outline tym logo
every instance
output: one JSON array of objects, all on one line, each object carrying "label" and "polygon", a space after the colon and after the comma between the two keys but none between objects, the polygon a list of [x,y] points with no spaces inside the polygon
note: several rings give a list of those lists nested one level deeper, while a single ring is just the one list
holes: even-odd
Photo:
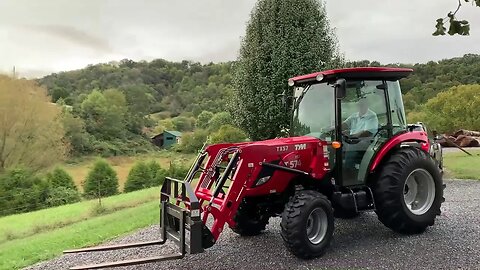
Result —
[{"label": "tym logo", "polygon": [[305,150],[307,148],[306,145],[307,144],[296,144],[295,146],[295,150]]}]

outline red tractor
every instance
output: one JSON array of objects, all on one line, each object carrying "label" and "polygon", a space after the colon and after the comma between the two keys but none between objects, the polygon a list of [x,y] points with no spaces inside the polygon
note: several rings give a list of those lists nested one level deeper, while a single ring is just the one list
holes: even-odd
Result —
[{"label": "red tractor", "polygon": [[287,249],[296,256],[305,259],[321,256],[329,246],[334,232],[334,217],[352,218],[365,211],[374,211],[384,225],[401,234],[417,234],[432,226],[443,202],[442,151],[435,139],[429,138],[423,124],[407,125],[404,110],[399,80],[409,75],[413,70],[400,68],[349,68],[319,72],[293,78],[287,84],[294,89],[290,137],[254,142],[209,145],[201,151],[184,180],[166,178],[161,190],[160,241],[66,251],[77,252],[106,250],[162,244],[168,239],[176,242],[180,249],[178,254],[80,267],[72,269],[86,269],[133,264],[181,258],[187,253],[199,253],[212,246],[216,242],[226,225],[241,236],[252,236],[262,233],[271,217],[281,216],[281,235]]}]

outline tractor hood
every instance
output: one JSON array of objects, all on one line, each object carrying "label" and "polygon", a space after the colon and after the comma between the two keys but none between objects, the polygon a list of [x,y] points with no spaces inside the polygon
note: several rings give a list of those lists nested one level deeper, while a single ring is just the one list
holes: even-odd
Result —
[{"label": "tractor hood", "polygon": [[308,136],[302,136],[298,137],[280,138],[279,138],[261,141],[252,142],[247,145],[275,146],[288,144],[305,143],[310,143],[314,142],[315,143],[319,141],[321,141],[320,140],[314,137]]}]

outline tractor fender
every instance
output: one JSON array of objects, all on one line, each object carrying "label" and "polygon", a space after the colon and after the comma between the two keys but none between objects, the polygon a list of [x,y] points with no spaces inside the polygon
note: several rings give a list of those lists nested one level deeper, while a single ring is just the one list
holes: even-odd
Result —
[{"label": "tractor fender", "polygon": [[429,151],[429,143],[427,133],[423,131],[412,131],[410,132],[402,133],[393,137],[385,143],[377,153],[374,158],[370,166],[370,172],[373,172],[388,154],[391,150],[403,143],[408,142],[416,142],[420,144],[421,149],[427,152]]}]

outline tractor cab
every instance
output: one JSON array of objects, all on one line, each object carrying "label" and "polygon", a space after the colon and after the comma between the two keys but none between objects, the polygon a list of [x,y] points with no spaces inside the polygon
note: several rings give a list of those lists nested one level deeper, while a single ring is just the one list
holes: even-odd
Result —
[{"label": "tractor cab", "polygon": [[[408,131],[399,80],[409,75],[413,71],[409,69],[397,68],[346,68],[348,69],[333,70],[296,77],[289,80],[289,85],[294,87],[293,117],[290,130],[291,136],[311,136],[326,141],[329,145],[330,163],[336,177],[337,184],[344,186],[352,186],[364,184],[374,157],[384,144],[397,135]],[[339,142],[340,147],[334,148],[331,142]]]}]

